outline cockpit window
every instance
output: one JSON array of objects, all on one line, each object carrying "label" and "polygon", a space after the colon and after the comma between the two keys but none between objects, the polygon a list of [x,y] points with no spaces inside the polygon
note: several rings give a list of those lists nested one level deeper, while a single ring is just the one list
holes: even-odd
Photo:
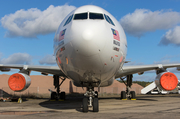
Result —
[{"label": "cockpit window", "polygon": [[73,15],[69,16],[69,17],[66,21],[64,25],[64,26],[70,23],[73,17]]},{"label": "cockpit window", "polygon": [[106,21],[115,26],[115,25],[109,16],[104,14]]},{"label": "cockpit window", "polygon": [[81,20],[89,18],[88,17],[88,13],[82,13],[78,14],[75,14],[74,16],[74,20]]},{"label": "cockpit window", "polygon": [[104,19],[103,16],[103,14],[99,13],[89,13],[89,19]]},{"label": "cockpit window", "polygon": [[110,23],[110,22],[106,15],[104,14],[106,21]]}]

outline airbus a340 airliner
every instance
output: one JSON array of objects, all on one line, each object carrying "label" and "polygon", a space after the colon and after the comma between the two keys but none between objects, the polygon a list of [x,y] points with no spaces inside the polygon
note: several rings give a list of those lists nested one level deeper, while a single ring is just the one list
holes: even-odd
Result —
[{"label": "airbus a340 airliner", "polygon": [[[99,111],[98,95],[98,91],[94,91],[94,87],[103,87],[111,85],[116,78],[119,78],[123,80],[126,78],[126,82],[123,83],[127,86],[127,90],[121,92],[121,98],[135,98],[135,92],[130,90],[132,83],[132,75],[136,73],[142,74],[146,71],[152,70],[156,70],[157,75],[156,82],[157,87],[163,90],[169,91],[175,89],[177,85],[178,81],[177,77],[172,73],[167,71],[166,69],[172,67],[180,67],[180,64],[168,64],[164,65],[160,64],[154,65],[126,66],[122,66],[124,65],[127,52],[127,45],[126,36],[123,29],[119,23],[110,13],[103,9],[99,7],[91,5],[87,5],[78,8],[71,12],[61,23],[55,35],[54,40],[54,53],[58,66],[59,67],[41,66],[19,65],[10,65],[0,64],[0,71],[9,71],[11,68],[20,69],[19,73],[14,74],[9,77],[8,83],[9,87],[14,91],[22,91],[28,88],[31,82],[30,76],[30,71],[35,71],[42,72],[42,74],[53,74],[54,80],[54,85],[57,90],[58,91],[51,94],[51,98],[58,98],[65,99],[65,92],[60,92],[60,86],[66,78],[70,78],[74,85],[80,87],[86,87],[88,91],[84,94],[83,103],[83,112],[88,112],[88,108],[89,106],[93,107],[94,113]],[[59,85],[59,77],[64,77],[64,79]]]}]

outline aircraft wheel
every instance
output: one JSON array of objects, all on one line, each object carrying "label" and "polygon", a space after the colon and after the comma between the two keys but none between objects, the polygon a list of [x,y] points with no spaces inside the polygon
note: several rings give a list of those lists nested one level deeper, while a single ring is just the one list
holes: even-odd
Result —
[{"label": "aircraft wheel", "polygon": [[136,98],[135,93],[135,91],[131,91],[130,94],[131,95],[131,99],[135,99]]},{"label": "aircraft wheel", "polygon": [[93,112],[98,112],[99,110],[99,105],[98,98],[94,98],[93,101]]},{"label": "aircraft wheel", "polygon": [[96,96],[94,97],[98,98],[98,91],[95,91]]},{"label": "aircraft wheel", "polygon": [[85,97],[83,98],[83,102],[82,106],[83,104],[83,108],[82,111],[84,112],[88,112],[88,99],[89,98]]},{"label": "aircraft wheel", "polygon": [[65,100],[65,95],[66,97],[65,92],[61,92],[60,95],[60,99]]},{"label": "aircraft wheel", "polygon": [[126,92],[125,91],[121,91],[121,99],[126,99]]},{"label": "aircraft wheel", "polygon": [[52,92],[51,95],[51,100],[55,100],[56,98],[56,92]]}]

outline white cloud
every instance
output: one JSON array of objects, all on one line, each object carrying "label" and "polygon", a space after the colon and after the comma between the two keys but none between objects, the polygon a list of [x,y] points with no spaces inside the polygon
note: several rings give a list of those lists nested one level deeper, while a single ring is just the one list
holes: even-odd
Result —
[{"label": "white cloud", "polygon": [[133,81],[146,81],[150,82],[155,80],[156,75],[151,75],[153,76],[147,75],[136,75],[133,77]]},{"label": "white cloud", "polygon": [[126,32],[132,35],[137,37],[141,37],[143,35],[147,32],[150,32],[155,31],[161,29],[167,29],[171,28],[175,26],[179,23],[180,23],[180,14],[179,12],[175,12],[171,10],[165,11],[163,10],[159,11],[155,11],[153,12],[149,10],[145,9],[136,9],[133,13],[125,15],[121,20],[120,18],[120,22],[125,31]]},{"label": "white cloud", "polygon": [[174,68],[169,68],[166,70],[173,73],[177,73],[178,75],[179,72],[176,67]]},{"label": "white cloud", "polygon": [[175,58],[179,58],[180,56],[180,55],[168,55],[167,53],[167,55],[161,58],[163,60]]},{"label": "white cloud", "polygon": [[46,56],[42,58],[39,62],[41,64],[50,64],[51,65],[56,64],[55,56],[51,55],[46,55]]},{"label": "white cloud", "polygon": [[154,64],[168,64],[173,63],[169,60],[171,59],[163,59],[165,60],[158,61],[154,61]]},{"label": "white cloud", "polygon": [[32,58],[29,54],[25,53],[15,53],[11,55],[7,58],[0,59],[0,63],[3,64],[31,64]]},{"label": "white cloud", "polygon": [[164,59],[160,61],[154,61],[154,64],[168,64],[179,63],[179,61],[172,61],[169,59]]},{"label": "white cloud", "polygon": [[8,37],[14,37],[18,36],[27,37],[37,37],[37,35],[51,33],[56,31],[61,22],[66,16],[68,14],[73,10],[76,8],[73,6],[66,5],[62,6],[58,6],[56,7],[52,5],[50,5],[46,10],[42,11],[36,8],[32,8],[27,10],[22,9],[17,11],[13,14],[6,15],[0,20],[2,25],[7,31],[5,36]]},{"label": "white cloud", "polygon": [[167,31],[165,35],[164,34],[159,44],[160,45],[166,45],[173,44],[179,46],[180,46],[180,26],[176,26],[175,28],[168,31]]}]

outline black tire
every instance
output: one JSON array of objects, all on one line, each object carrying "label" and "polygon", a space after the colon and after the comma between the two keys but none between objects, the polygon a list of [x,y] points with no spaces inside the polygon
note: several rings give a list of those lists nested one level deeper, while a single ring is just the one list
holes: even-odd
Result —
[{"label": "black tire", "polygon": [[94,98],[93,101],[93,112],[99,112],[99,105],[98,98]]},{"label": "black tire", "polygon": [[82,103],[83,107],[82,111],[84,112],[88,112],[88,98],[84,97],[86,98],[83,98],[83,105]]},{"label": "black tire", "polygon": [[65,96],[65,92],[61,92],[60,95],[60,99],[65,100],[66,94]]},{"label": "black tire", "polygon": [[98,98],[98,91],[95,91],[96,96],[94,97],[97,98]]},{"label": "black tire", "polygon": [[57,96],[56,92],[51,92],[51,100],[55,100],[56,98],[56,94]]},{"label": "black tire", "polygon": [[136,98],[135,91],[130,91],[131,99],[135,99]]},{"label": "black tire", "polygon": [[125,91],[121,91],[121,99],[126,99],[126,92]]}]

